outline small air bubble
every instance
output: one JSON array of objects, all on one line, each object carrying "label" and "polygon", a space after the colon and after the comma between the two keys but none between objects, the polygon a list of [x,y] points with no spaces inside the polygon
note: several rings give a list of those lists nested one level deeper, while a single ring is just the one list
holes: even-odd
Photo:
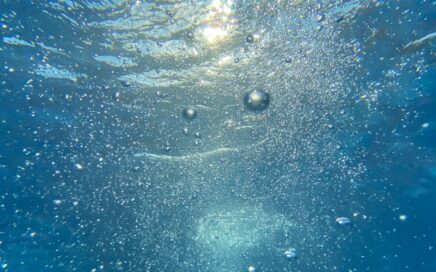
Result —
[{"label": "small air bubble", "polygon": [[195,118],[197,114],[196,110],[194,108],[190,107],[186,108],[185,108],[182,113],[184,118],[188,120],[191,120]]},{"label": "small air bubble", "polygon": [[318,14],[315,18],[316,21],[319,22],[323,21],[325,17],[323,14]]},{"label": "small air bubble", "polygon": [[253,43],[254,41],[254,36],[251,34],[250,34],[246,36],[246,42],[249,43]]},{"label": "small air bubble", "polygon": [[248,267],[247,271],[250,272],[255,272],[256,270],[256,268],[252,265],[248,266]]},{"label": "small air bubble", "polygon": [[351,223],[351,220],[349,218],[345,217],[340,217],[336,219],[336,223],[340,225],[346,225]]},{"label": "small air bubble", "polygon": [[295,248],[291,248],[287,250],[284,253],[285,257],[289,259],[293,259],[297,257],[296,249]]}]

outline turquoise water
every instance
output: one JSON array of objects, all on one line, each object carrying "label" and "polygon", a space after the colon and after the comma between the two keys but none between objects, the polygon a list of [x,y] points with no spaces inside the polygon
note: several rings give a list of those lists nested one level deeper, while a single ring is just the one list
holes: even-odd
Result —
[{"label": "turquoise water", "polygon": [[436,200],[436,72],[435,67],[436,1],[284,1],[239,0],[188,1],[102,0],[60,1],[0,0],[0,271],[80,271],[222,271],[273,271],[358,271],[436,271],[436,219],[434,215]]}]

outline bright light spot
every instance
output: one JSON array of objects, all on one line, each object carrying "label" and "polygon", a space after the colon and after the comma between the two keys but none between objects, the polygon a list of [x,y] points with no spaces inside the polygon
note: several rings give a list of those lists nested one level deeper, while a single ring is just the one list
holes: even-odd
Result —
[{"label": "bright light spot", "polygon": [[402,214],[400,215],[399,216],[400,221],[406,221],[407,217],[407,215]]},{"label": "bright light spot", "polygon": [[207,75],[211,76],[215,76],[218,74],[216,72],[210,69],[206,70]]},{"label": "bright light spot", "polygon": [[218,41],[223,39],[228,34],[227,31],[217,27],[207,27],[203,29],[203,34],[207,41],[207,42],[212,43],[214,43]]},{"label": "bright light spot", "polygon": [[229,56],[225,56],[219,60],[217,64],[220,66],[222,66],[231,62],[232,58]]},{"label": "bright light spot", "polygon": [[231,6],[233,5],[233,1],[213,0],[211,4],[207,7],[209,11],[203,21],[205,23],[208,25],[203,30],[203,35],[208,43],[215,43],[221,40],[229,34],[229,30],[232,26],[230,24],[233,20],[231,17],[232,11]]},{"label": "bright light spot", "polygon": [[214,10],[218,13],[230,14],[231,12],[231,6],[233,3],[233,1],[227,1],[227,3],[223,1],[219,0],[214,0],[210,6],[210,8]]}]

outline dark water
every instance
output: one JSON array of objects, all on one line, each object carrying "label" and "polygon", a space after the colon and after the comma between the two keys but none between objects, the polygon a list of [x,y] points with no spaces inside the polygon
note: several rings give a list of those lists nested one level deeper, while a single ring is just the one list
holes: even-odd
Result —
[{"label": "dark water", "polygon": [[[60,1],[0,0],[0,271],[301,271],[436,271],[436,156],[435,152],[436,126],[436,1],[223,1],[108,1]],[[268,108],[257,111],[244,105],[244,94],[255,89],[264,90],[270,97]],[[198,114],[190,121],[181,114],[185,108],[193,108]],[[342,225],[336,222],[341,217],[347,217],[351,223]],[[287,259],[286,252],[296,252],[296,257]]]}]

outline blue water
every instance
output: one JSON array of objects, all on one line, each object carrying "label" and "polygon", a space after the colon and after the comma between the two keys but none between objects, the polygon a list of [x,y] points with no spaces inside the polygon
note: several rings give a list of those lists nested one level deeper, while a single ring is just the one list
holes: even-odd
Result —
[{"label": "blue water", "polygon": [[[218,271],[300,271],[392,271],[436,272],[436,144],[436,1],[332,1],[224,1],[66,0],[60,1],[0,0],[0,271],[21,272],[38,271]],[[245,95],[254,90],[264,90],[271,98],[266,108],[259,110],[246,104]],[[190,121],[182,111],[193,108],[197,114]]]}]

